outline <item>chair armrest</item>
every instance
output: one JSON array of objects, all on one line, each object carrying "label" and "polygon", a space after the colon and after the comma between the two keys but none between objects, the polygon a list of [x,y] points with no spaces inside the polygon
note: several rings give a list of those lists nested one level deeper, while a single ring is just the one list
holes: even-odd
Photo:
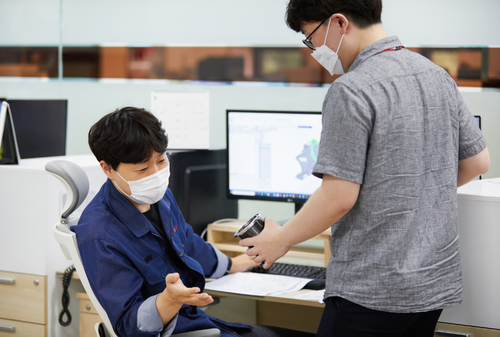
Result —
[{"label": "chair armrest", "polygon": [[106,328],[105,324],[103,322],[99,322],[95,324],[95,328],[96,336],[99,337],[110,337],[109,333]]},{"label": "chair armrest", "polygon": [[211,303],[203,306],[199,306],[196,308],[202,311],[205,311],[213,306],[218,304],[219,302],[220,304],[220,298],[216,297],[213,297],[213,300],[215,300]]},{"label": "chair armrest", "polygon": [[217,337],[221,335],[221,333],[219,329],[215,328],[209,328],[211,329],[206,329],[193,331],[182,333],[172,335],[172,337]]}]

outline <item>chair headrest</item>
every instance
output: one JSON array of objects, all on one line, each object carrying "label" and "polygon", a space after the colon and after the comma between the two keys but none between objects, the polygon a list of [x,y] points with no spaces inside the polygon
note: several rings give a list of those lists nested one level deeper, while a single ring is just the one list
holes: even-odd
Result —
[{"label": "chair headrest", "polygon": [[84,170],[76,164],[72,162],[64,160],[55,160],[46,164],[45,169],[61,181],[66,189],[68,198],[63,212],[61,216],[62,219],[67,219],[71,213],[81,205],[87,196],[89,189],[89,180]]}]

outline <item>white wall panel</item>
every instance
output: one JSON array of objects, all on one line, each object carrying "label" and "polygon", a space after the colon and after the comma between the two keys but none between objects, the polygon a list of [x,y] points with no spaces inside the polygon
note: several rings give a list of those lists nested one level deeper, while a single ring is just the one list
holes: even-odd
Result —
[{"label": "white wall panel", "polygon": [[[284,21],[287,0],[145,0],[141,1],[131,0],[0,0],[3,15],[0,21],[0,31],[9,33],[0,35],[0,45],[56,45],[59,41],[59,3],[63,3],[64,33],[63,43],[74,45],[92,45],[109,43],[155,45],[213,45],[252,46],[271,45],[300,46],[302,37],[287,27]],[[500,1],[496,0],[395,0],[384,0],[383,21],[390,35],[398,35],[406,46],[428,46],[432,45],[447,46],[500,46],[500,21],[497,16],[500,11]]]},{"label": "white wall panel", "polygon": [[0,0],[0,8],[1,12],[0,23],[0,45],[12,45],[16,46],[21,45],[57,45],[59,42],[59,32],[60,0]]}]

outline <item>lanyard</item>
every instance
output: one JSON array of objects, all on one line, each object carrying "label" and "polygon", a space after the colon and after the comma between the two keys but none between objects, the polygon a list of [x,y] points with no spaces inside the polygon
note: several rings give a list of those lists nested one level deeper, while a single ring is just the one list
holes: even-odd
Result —
[{"label": "lanyard", "polygon": [[377,53],[378,54],[374,54],[376,55],[382,53],[389,51],[397,51],[402,49],[406,47],[403,46],[399,46],[391,48],[390,48]]}]

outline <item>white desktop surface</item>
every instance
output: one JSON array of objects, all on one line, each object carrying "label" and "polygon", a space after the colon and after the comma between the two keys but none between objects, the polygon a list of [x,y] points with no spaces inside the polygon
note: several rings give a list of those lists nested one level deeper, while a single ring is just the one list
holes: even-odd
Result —
[{"label": "white desktop surface", "polygon": [[500,329],[500,178],[495,178],[471,182],[458,189],[458,202],[460,245],[462,264],[464,295],[462,304],[444,310],[439,321],[441,322],[495,329]]},{"label": "white desktop surface", "polygon": [[17,166],[20,169],[32,169],[37,170],[44,169],[45,165],[49,162],[56,160],[67,160],[73,162],[77,164],[83,168],[98,168],[99,164],[94,155],[88,154],[84,155],[62,156],[45,157],[41,158],[21,159],[19,165],[4,165],[0,166],[0,169],[4,168],[15,167]]},{"label": "white desktop surface", "polygon": [[459,200],[479,200],[496,202],[500,202],[500,178],[493,178],[491,179],[486,179],[473,181],[465,185],[458,188],[457,191]]}]

